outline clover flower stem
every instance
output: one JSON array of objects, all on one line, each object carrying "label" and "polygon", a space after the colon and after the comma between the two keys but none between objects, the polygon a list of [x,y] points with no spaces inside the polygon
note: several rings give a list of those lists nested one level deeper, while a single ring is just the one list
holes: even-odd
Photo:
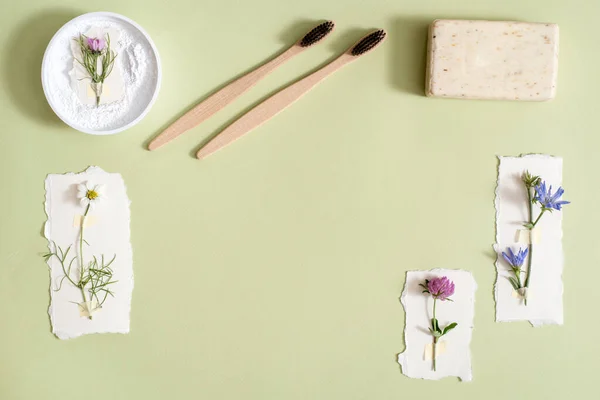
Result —
[{"label": "clover flower stem", "polygon": [[[436,370],[436,357],[437,337],[435,336],[433,337],[432,354],[432,366],[434,373]],[[435,322],[436,318],[436,306],[437,298],[434,297],[433,310],[433,319]],[[432,327],[435,331],[436,326],[432,326]]]},{"label": "clover flower stem", "polygon": [[[83,243],[85,219],[88,213],[90,208],[90,204],[88,204],[84,214],[81,220],[81,226],[79,242],[80,268],[80,288],[83,296],[84,304],[87,303],[87,297],[85,293],[85,289],[83,283],[82,285],[82,281],[84,274],[84,268],[83,247]],[[88,319],[92,319],[91,311],[92,310],[88,309],[89,314]]]},{"label": "clover flower stem", "polygon": [[436,353],[437,339],[435,336],[433,339],[432,354],[432,358],[433,370],[435,373],[436,369]]}]

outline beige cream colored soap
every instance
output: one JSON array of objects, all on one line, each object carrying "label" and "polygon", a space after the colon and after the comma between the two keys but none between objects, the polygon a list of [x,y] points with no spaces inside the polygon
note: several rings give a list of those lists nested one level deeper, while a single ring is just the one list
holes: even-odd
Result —
[{"label": "beige cream colored soap", "polygon": [[437,20],[432,23],[429,33],[428,58],[426,92],[427,96],[469,99],[488,99],[534,101],[545,101],[555,98],[558,61],[558,46],[559,30],[557,24],[492,21],[470,20]]}]

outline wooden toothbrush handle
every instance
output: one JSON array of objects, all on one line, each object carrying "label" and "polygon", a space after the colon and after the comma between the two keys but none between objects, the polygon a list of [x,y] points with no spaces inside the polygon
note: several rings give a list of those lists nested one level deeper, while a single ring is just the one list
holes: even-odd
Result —
[{"label": "wooden toothbrush handle", "polygon": [[178,119],[151,141],[147,148],[150,150],[154,150],[166,144],[188,130],[198,125],[223,108],[279,66],[305,49],[300,46],[294,45],[275,58],[269,61],[243,76],[232,82],[213,94],[190,110]]},{"label": "wooden toothbrush handle", "polygon": [[354,57],[344,54],[334,61],[317,71],[289,86],[283,89],[252,109],[222,131],[198,151],[196,155],[198,159],[204,158],[229,144],[262,124],[283,110],[301,97],[312,88],[329,75],[351,61]]}]

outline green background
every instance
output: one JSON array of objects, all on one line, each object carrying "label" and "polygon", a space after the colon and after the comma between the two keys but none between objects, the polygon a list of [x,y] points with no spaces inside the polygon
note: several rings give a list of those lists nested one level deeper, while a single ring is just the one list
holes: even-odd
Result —
[{"label": "green background", "polygon": [[[80,1],[2,1],[0,20],[0,392],[1,400],[40,399],[400,399],[404,398],[487,399],[555,399],[592,394],[599,353],[597,307],[600,252],[597,236],[600,214],[593,211],[600,197],[596,173],[600,167],[597,98],[600,58],[596,27],[600,4],[597,0],[478,0],[455,2],[440,0],[171,1],[165,2],[103,0],[101,8],[131,17],[150,33],[160,52],[164,74],[160,96],[148,116],[138,126],[112,137],[96,137],[73,131],[52,114],[41,89],[40,68],[43,51],[54,32],[72,17],[97,9]],[[135,282],[130,335],[94,335],[61,342],[51,334],[47,312],[49,275],[43,259],[44,181],[46,174],[82,170],[90,164],[123,174],[131,200]],[[533,329],[526,323],[495,323],[493,293],[494,192],[498,156],[531,152],[563,155],[566,198],[574,203],[564,210],[565,253],[565,326]],[[561,50],[557,98],[549,104],[431,99],[423,96],[426,28],[434,18],[508,19],[559,23]],[[462,384],[452,377],[436,383],[403,377],[395,357],[403,348],[403,310],[399,300],[407,269],[458,268],[472,270],[478,283],[472,355],[475,381]],[[372,28],[384,28],[390,33],[385,45],[336,73],[286,111],[235,144],[201,162],[192,157],[198,145],[262,99],[335,56]],[[332,37],[286,64],[225,110],[156,153],[145,150],[146,142],[189,106],[233,78],[294,42],[323,17],[335,20],[337,28]]]}]

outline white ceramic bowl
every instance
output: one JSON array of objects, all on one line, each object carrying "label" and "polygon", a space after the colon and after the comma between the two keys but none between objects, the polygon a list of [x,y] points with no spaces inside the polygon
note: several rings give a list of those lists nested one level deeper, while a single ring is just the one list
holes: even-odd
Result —
[{"label": "white ceramic bowl", "polygon": [[[135,125],[143,119],[153,105],[159,92],[161,80],[161,67],[158,52],[152,40],[142,27],[130,19],[118,14],[107,12],[94,12],[81,15],[73,19],[60,28],[50,41],[44,55],[42,65],[42,86],[49,105],[59,118],[74,129],[86,133],[96,135],[109,135],[123,131]],[[72,68],[73,60],[69,45],[74,36],[90,28],[102,23],[117,24],[119,30],[125,31],[131,37],[135,38],[135,45],[139,44],[141,50],[145,55],[145,69],[138,82],[139,90],[133,91],[127,100],[129,105],[118,117],[116,112],[111,114],[112,119],[107,118],[98,124],[98,115],[92,115],[88,120],[82,117],[83,113],[74,113],[74,110],[81,109],[91,113],[97,112],[75,101],[73,97],[66,101],[65,86],[70,78],[68,74]]]}]

